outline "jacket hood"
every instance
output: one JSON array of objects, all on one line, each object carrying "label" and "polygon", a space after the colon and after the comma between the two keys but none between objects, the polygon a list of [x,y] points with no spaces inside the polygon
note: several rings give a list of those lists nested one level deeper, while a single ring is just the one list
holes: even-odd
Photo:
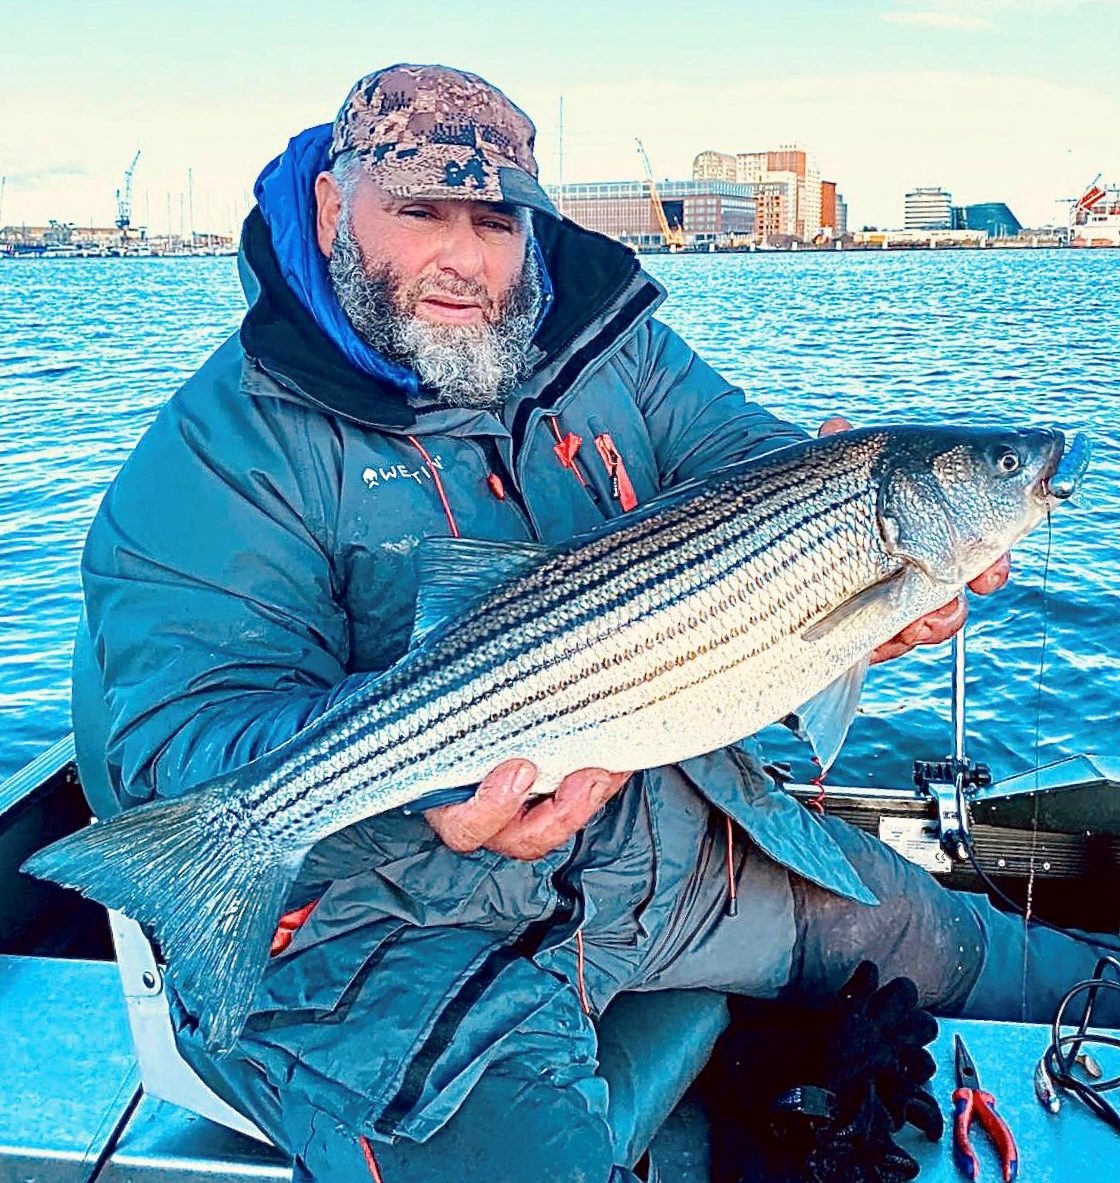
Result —
[{"label": "jacket hood", "polygon": [[412,395],[419,390],[419,380],[413,372],[385,358],[359,337],[337,301],[330,283],[326,260],[318,246],[316,234],[316,205],[314,197],[314,179],[329,166],[328,151],[331,139],[331,125],[325,124],[305,130],[290,140],[285,151],[265,166],[254,185],[254,195],[268,229],[281,277],[323,333],[354,368],[372,378],[396,385]]}]

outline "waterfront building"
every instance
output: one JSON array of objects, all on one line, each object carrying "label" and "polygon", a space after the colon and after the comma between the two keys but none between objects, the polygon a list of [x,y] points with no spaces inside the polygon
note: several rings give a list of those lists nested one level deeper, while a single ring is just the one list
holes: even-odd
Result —
[{"label": "waterfront building", "polygon": [[954,229],[984,230],[990,239],[1013,238],[1021,232],[1022,226],[1006,204],[1001,202],[988,202],[954,207]]},{"label": "waterfront building", "polygon": [[819,234],[821,227],[821,175],[815,159],[797,145],[781,146],[778,151],[768,153],[768,167],[771,172],[791,172],[797,176],[797,198],[796,235],[804,241],[810,241]]},{"label": "waterfront building", "polygon": [[176,235],[149,234],[147,227],[132,227],[127,238],[122,237],[121,228],[114,226],[80,226],[52,221],[47,226],[27,225],[0,227],[0,256],[12,258],[45,256],[50,257],[82,257],[115,255],[226,254],[235,252],[238,240],[232,235],[196,231],[193,238]]},{"label": "waterfront building", "polygon": [[[52,220],[46,225],[9,225],[0,227],[0,244],[23,249],[106,248],[120,241],[121,231],[116,227],[79,226],[73,223]],[[141,237],[139,230],[135,237]]]},{"label": "waterfront building", "polygon": [[918,187],[905,194],[904,219],[904,229],[909,230],[950,230],[954,228],[951,194],[939,187]]},{"label": "waterfront building", "polygon": [[848,234],[848,209],[847,204],[842,195],[837,192],[836,196],[835,217],[836,215],[835,236],[837,240],[845,238]]},{"label": "waterfront building", "polygon": [[794,145],[787,145],[775,150],[737,154],[736,159],[736,180],[742,183],[786,185],[788,191],[785,200],[785,215],[778,233],[810,242],[821,230],[821,209],[820,174],[814,158],[808,153]]},{"label": "waterfront building", "polygon": [[767,172],[766,180],[750,183],[758,202],[755,231],[758,241],[781,246],[784,240],[803,237],[798,231],[797,206],[798,181],[795,174],[788,172]]},{"label": "waterfront building", "polygon": [[821,210],[820,217],[822,238],[833,239],[839,236],[836,229],[837,219],[837,187],[835,182],[829,181],[821,181]]},{"label": "waterfront building", "polygon": [[775,150],[738,153],[734,156],[713,150],[702,151],[693,159],[693,180],[719,179],[757,187],[760,197],[755,234],[760,241],[771,241],[775,236],[810,241],[820,233],[822,224],[821,207],[822,198],[820,172],[813,155],[795,145],[784,145]]},{"label": "waterfront building", "polygon": [[703,151],[695,157],[693,165],[693,180],[724,180],[734,182],[738,182],[737,169],[737,161],[734,155],[713,151]]},{"label": "waterfront building", "polygon": [[[646,182],[635,180],[570,184],[546,187],[550,198],[566,216],[587,228],[623,241],[639,249],[657,249],[665,244]],[[687,245],[702,247],[732,237],[750,237],[754,235],[757,212],[756,194],[751,187],[716,179],[659,182],[657,188],[669,226],[683,228]]]},{"label": "waterfront building", "polygon": [[856,246],[880,248],[932,249],[943,248],[983,248],[987,243],[987,235],[983,230],[961,229],[922,229],[880,230],[870,229],[854,233],[852,239]]}]

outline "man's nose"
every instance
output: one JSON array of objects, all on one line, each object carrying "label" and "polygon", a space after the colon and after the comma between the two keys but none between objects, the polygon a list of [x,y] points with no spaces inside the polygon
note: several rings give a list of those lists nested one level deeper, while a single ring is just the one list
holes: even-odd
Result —
[{"label": "man's nose", "polygon": [[464,279],[474,279],[481,275],[484,267],[484,245],[469,217],[455,216],[449,219],[441,238],[438,262],[442,270],[451,271]]}]

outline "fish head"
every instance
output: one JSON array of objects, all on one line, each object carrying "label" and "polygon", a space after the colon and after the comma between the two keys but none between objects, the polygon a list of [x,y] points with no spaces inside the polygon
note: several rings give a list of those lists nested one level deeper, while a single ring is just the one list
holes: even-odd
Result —
[{"label": "fish head", "polygon": [[1065,446],[1064,433],[1051,429],[912,428],[889,434],[880,459],[881,470],[877,508],[880,529],[887,552],[918,567],[933,581],[959,587],[981,573],[1038,523],[1058,501],[1070,496],[1065,490],[1071,480],[1057,481]]}]

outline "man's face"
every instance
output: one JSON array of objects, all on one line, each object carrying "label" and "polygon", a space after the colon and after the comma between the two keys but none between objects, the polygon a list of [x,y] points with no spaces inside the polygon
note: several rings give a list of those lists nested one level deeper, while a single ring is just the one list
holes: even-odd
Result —
[{"label": "man's face", "polygon": [[528,224],[514,207],[483,202],[408,200],[394,197],[361,175],[347,199],[336,189],[320,188],[319,243],[329,255],[329,271],[339,302],[361,336],[390,359],[409,366],[447,402],[474,407],[498,405],[525,374],[527,353],[540,305],[539,275],[528,248]]},{"label": "man's face", "polygon": [[387,266],[397,278],[411,306],[401,309],[436,324],[467,325],[495,323],[526,260],[527,230],[515,207],[470,201],[421,201],[396,198],[363,177],[356,186],[349,204],[351,231],[371,269]]}]

